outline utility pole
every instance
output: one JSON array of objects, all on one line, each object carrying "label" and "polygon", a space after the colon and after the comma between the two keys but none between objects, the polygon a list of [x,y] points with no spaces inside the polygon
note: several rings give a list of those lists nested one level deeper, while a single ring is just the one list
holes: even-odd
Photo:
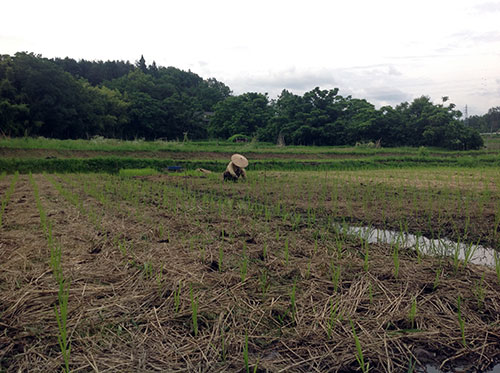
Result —
[{"label": "utility pole", "polygon": [[465,112],[464,110],[465,116],[464,121],[466,126],[468,126],[469,122],[468,124],[468,107],[469,106],[465,105]]}]

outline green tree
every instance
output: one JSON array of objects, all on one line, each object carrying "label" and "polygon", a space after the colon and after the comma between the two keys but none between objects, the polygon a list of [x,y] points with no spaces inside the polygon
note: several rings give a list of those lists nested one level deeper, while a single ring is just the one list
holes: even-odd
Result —
[{"label": "green tree", "polygon": [[260,128],[267,126],[268,122],[272,115],[272,111],[269,101],[268,96],[258,93],[246,93],[242,95],[230,97],[225,100],[218,103],[215,107],[215,111],[209,125],[208,132],[211,137],[226,139],[235,134],[241,134],[249,136],[254,136]]},{"label": "green tree", "polygon": [[11,57],[7,55],[2,55],[0,58],[0,128],[2,132],[1,134],[11,136],[20,136],[24,134],[29,134],[30,130],[28,126],[29,114],[29,106],[24,102],[24,98],[12,83],[13,77],[13,62]]}]

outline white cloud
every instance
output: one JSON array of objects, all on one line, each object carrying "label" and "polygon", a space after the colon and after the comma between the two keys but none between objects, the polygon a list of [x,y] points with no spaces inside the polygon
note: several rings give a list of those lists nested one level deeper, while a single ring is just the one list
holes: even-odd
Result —
[{"label": "white cloud", "polygon": [[486,13],[491,14],[491,13],[500,12],[500,2],[496,1],[487,1],[489,2],[485,2],[477,4],[473,7],[473,11],[476,12],[480,14]]}]

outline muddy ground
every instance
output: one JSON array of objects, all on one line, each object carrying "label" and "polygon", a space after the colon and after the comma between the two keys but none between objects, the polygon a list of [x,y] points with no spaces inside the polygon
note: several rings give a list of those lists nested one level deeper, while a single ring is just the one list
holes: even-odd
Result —
[{"label": "muddy ground", "polygon": [[[233,197],[220,198],[212,192],[193,191],[188,182],[176,186],[167,178],[161,180],[123,179],[108,175],[34,175],[42,207],[51,223],[53,238],[62,249],[62,267],[65,278],[70,281],[68,327],[71,350],[69,365],[72,371],[97,372],[209,371],[222,372],[246,371],[246,363],[252,371],[324,372],[360,370],[360,356],[355,344],[358,337],[363,360],[373,371],[394,372],[431,364],[445,370],[461,367],[467,371],[483,371],[500,361],[500,287],[494,269],[471,265],[455,268],[450,259],[428,257],[418,258],[413,252],[403,250],[395,255],[392,247],[374,244],[368,246],[357,238],[345,237],[322,223],[294,225],[275,211],[267,215],[246,203],[225,184],[217,189]],[[48,238],[40,226],[40,213],[28,175],[21,175],[5,208],[0,238],[0,371],[13,372],[61,371],[63,360],[57,338],[59,332],[54,310],[57,305],[58,286],[49,264]],[[13,176],[7,176],[0,180],[0,196],[4,196]],[[464,320],[463,334],[459,320]],[[193,321],[196,312],[197,332]],[[459,317],[458,296],[461,300]]]}]

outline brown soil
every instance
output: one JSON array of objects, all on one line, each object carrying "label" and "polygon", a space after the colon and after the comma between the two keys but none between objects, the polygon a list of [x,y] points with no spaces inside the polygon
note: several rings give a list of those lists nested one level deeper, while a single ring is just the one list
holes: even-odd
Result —
[{"label": "brown soil", "polygon": [[[399,273],[395,274],[392,249],[383,245],[370,245],[368,263],[364,261],[365,246],[357,240],[341,236],[325,226],[293,225],[274,212],[267,217],[240,202],[232,185],[217,184],[217,189],[227,197],[215,200],[213,192],[194,194],[189,179],[171,176],[149,180],[126,181],[109,175],[34,175],[43,208],[51,222],[54,239],[62,249],[63,276],[70,281],[68,328],[71,345],[70,366],[72,371],[112,371],[135,372],[168,371],[245,371],[244,355],[246,335],[250,370],[275,372],[348,371],[359,370],[351,319],[366,361],[372,370],[385,372],[408,371],[409,364],[434,364],[446,370],[465,365],[465,369],[484,370],[500,360],[500,286],[493,269],[470,265],[457,271],[448,260],[424,257],[419,263],[413,252],[399,252]],[[41,228],[38,210],[28,176],[20,176],[6,209],[0,234],[0,371],[12,372],[25,371],[36,372],[59,371],[63,363],[57,339],[58,329],[54,311],[57,301],[58,286],[49,264],[48,241]],[[457,296],[462,298],[461,314],[465,322],[465,348],[460,330],[457,311]],[[198,304],[198,333],[194,332],[192,318],[194,302]],[[12,179],[9,175],[0,181],[2,196]],[[414,299],[417,307],[414,320],[409,317]],[[175,292],[179,289],[180,302],[176,312]],[[338,267],[341,275],[335,280]]]}]

